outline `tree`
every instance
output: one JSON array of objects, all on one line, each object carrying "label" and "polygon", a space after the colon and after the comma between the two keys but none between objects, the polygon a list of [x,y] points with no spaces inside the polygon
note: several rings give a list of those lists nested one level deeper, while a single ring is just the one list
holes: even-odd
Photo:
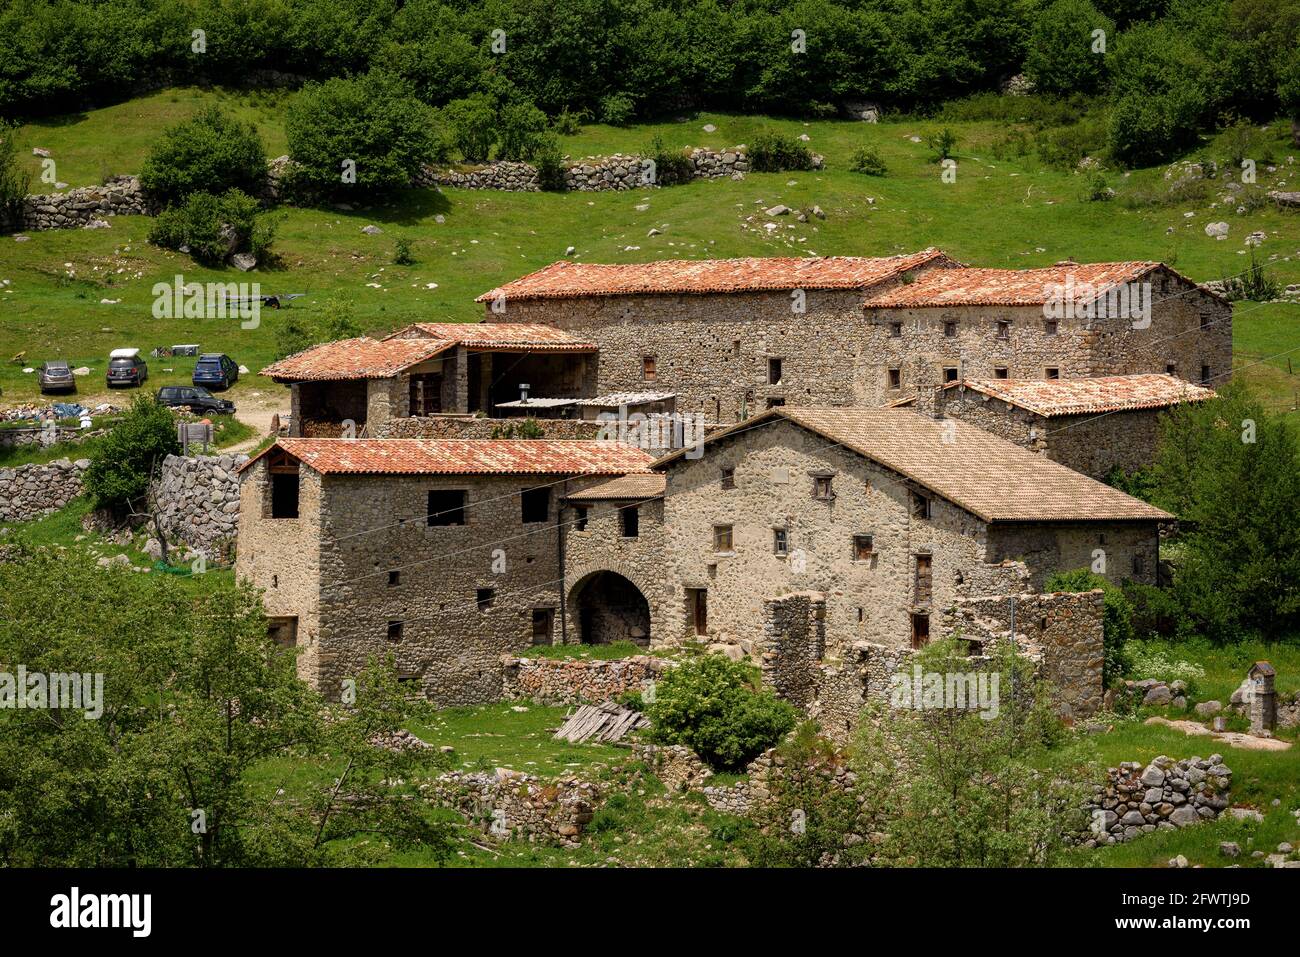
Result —
[{"label": "tree", "polygon": [[[396,785],[437,767],[434,749],[398,753],[373,746],[374,737],[400,726],[410,715],[389,668],[374,664],[357,676],[357,705],[351,710],[329,707],[296,677],[294,656],[269,640],[259,601],[250,589],[216,573],[191,579],[99,569],[84,560],[35,552],[0,566],[0,660],[24,662],[29,674],[78,673],[103,676],[92,721],[79,710],[0,710],[0,858],[7,866],[292,866],[372,862],[364,846],[420,846],[438,858],[448,854],[448,827],[434,823],[411,785]],[[292,762],[283,782],[273,772]],[[291,783],[305,774],[307,786]]]},{"label": "tree", "polygon": [[1090,0],[1056,0],[1038,15],[1031,28],[1024,72],[1034,83],[1037,92],[1062,95],[1095,92],[1101,85],[1106,74],[1106,57],[1104,52],[1094,51],[1094,30],[1101,30],[1107,42],[1114,37],[1114,23],[1097,9]]},{"label": "tree", "polygon": [[170,410],[158,403],[153,395],[137,394],[119,421],[94,449],[83,483],[95,506],[122,514],[129,510],[145,496],[151,480],[167,455],[179,453],[180,449],[176,433],[176,420]]},{"label": "tree", "polygon": [[449,143],[466,162],[479,162],[486,161],[496,140],[496,113],[491,97],[484,93],[476,93],[467,97],[452,101],[441,112],[441,118],[446,127]]},{"label": "tree", "polygon": [[202,110],[186,121],[168,128],[154,144],[140,172],[141,186],[165,206],[183,202],[191,193],[202,192],[216,195],[234,189],[257,196],[266,182],[267,160],[260,137],[252,124],[238,122],[216,106]]},{"label": "tree", "polygon": [[290,104],[286,118],[286,133],[292,157],[299,165],[294,174],[295,184],[329,195],[345,193],[380,193],[407,186],[422,164],[435,160],[441,150],[434,111],[415,97],[405,83],[393,74],[373,71],[356,78],[336,78],[304,87]]},{"label": "tree", "polygon": [[30,188],[30,174],[22,168],[18,159],[16,140],[17,125],[0,120],[0,226],[10,224],[16,228],[21,228],[24,212],[24,199]]},{"label": "tree", "polygon": [[323,303],[318,314],[314,315],[304,310],[282,310],[276,330],[276,345],[277,359],[306,350],[316,344],[360,337],[363,331],[355,318],[353,304],[348,300],[330,299]]}]

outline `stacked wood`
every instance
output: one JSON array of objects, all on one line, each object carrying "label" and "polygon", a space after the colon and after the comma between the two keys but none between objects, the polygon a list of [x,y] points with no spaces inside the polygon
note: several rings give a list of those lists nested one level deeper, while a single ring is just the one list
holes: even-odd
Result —
[{"label": "stacked wood", "polygon": [[617,742],[630,732],[649,725],[648,719],[641,713],[609,701],[598,705],[583,705],[567,716],[564,723],[554,736],[557,739],[577,743],[588,741],[603,743]]}]

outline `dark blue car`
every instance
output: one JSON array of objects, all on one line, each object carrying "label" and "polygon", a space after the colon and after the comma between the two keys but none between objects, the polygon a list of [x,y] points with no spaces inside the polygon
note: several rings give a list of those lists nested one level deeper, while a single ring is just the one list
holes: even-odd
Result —
[{"label": "dark blue car", "polygon": [[221,391],[227,389],[239,378],[238,365],[226,354],[203,354],[198,359],[192,377],[192,384]]}]

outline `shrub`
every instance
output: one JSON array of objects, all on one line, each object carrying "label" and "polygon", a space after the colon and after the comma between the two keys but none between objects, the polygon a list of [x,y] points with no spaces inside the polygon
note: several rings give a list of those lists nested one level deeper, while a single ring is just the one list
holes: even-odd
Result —
[{"label": "shrub", "polygon": [[115,426],[96,446],[91,456],[91,463],[84,476],[84,486],[96,508],[108,509],[120,514],[129,510],[145,496],[151,479],[167,455],[180,452],[176,431],[176,419],[170,410],[159,404],[152,395],[136,394],[129,407]]},{"label": "shrub", "polygon": [[1085,202],[1106,202],[1112,199],[1114,195],[1114,190],[1109,185],[1105,177],[1100,173],[1095,173],[1087,179],[1081,198]]},{"label": "shrub", "polygon": [[155,245],[175,250],[187,249],[195,261],[207,265],[219,265],[232,253],[242,251],[265,255],[274,239],[274,226],[270,218],[259,218],[259,201],[233,188],[221,197],[202,192],[192,193],[179,205],[168,208],[156,217],[150,227],[149,241]]},{"label": "shrub", "polygon": [[603,122],[610,125],[621,126],[628,124],[631,120],[635,112],[635,103],[630,95],[621,92],[602,97],[600,101],[600,114]]},{"label": "shrub", "polygon": [[672,150],[665,147],[661,136],[655,135],[645,153],[645,157],[654,163],[654,183],[661,186],[679,185],[690,182],[694,174],[694,165],[684,150]]},{"label": "shrub", "polygon": [[1088,0],[1056,0],[1036,16],[1031,32],[1024,66],[1026,75],[1034,82],[1036,91],[1049,94],[1089,93],[1099,89],[1105,75],[1105,54],[1093,52],[1093,30],[1102,29],[1107,38],[1114,36],[1114,24]]},{"label": "shrub", "polygon": [[393,264],[403,266],[412,265],[416,262],[413,257],[412,244],[411,240],[405,237],[401,237],[396,240],[393,258],[392,260]]},{"label": "shrub", "polygon": [[565,186],[565,166],[558,139],[553,133],[546,133],[541,138],[531,157],[532,163],[537,170],[539,187],[544,190],[553,191],[562,191]]},{"label": "shrub", "polygon": [[956,136],[950,128],[945,127],[927,137],[927,143],[936,153],[935,162],[941,162],[951,158],[958,141]]},{"label": "shrub", "polygon": [[[440,159],[443,149],[434,112],[411,94],[404,82],[389,74],[372,72],[359,77],[337,78],[305,87],[291,102],[286,117],[286,133],[292,158],[300,164],[294,179],[328,195],[343,192],[379,193],[407,186],[422,164]],[[344,177],[355,172],[355,183]]]},{"label": "shrub", "polygon": [[1131,670],[1134,680],[1154,679],[1170,683],[1177,680],[1183,681],[1187,684],[1188,692],[1194,694],[1198,683],[1205,675],[1205,670],[1200,666],[1192,662],[1178,658],[1170,651],[1144,641],[1136,641],[1130,652],[1131,658]]},{"label": "shrub", "polygon": [[326,301],[315,315],[304,310],[282,310],[278,317],[279,323],[276,330],[276,348],[277,358],[283,358],[321,343],[361,337],[362,330],[355,317],[351,301],[332,299]]},{"label": "shrub", "polygon": [[441,112],[442,121],[446,127],[447,140],[466,162],[486,162],[496,139],[496,112],[490,97],[481,92],[448,103]]},{"label": "shrub", "polygon": [[654,700],[646,709],[652,722],[651,737],[660,743],[686,745],[714,768],[726,770],[739,769],[763,751],[777,743],[795,724],[796,710],[767,690],[757,689],[747,666],[718,655],[706,655],[671,670],[656,683]]},{"label": "shrub", "polygon": [[759,172],[776,172],[790,170],[807,170],[812,168],[812,152],[795,137],[772,130],[764,130],[755,135],[748,151],[748,157],[752,169]]},{"label": "shrub", "polygon": [[183,122],[167,129],[153,146],[139,174],[142,187],[165,206],[180,203],[192,193],[203,192],[216,195],[234,188],[256,196],[266,182],[267,160],[261,140],[253,126],[236,120],[217,107],[208,107]]},{"label": "shrub", "polygon": [[1130,663],[1126,647],[1134,636],[1134,608],[1122,589],[1105,578],[1085,569],[1055,573],[1044,582],[1044,592],[1085,592],[1100,588],[1103,592],[1103,686],[1109,688],[1119,682],[1129,671]]},{"label": "shrub", "polygon": [[501,108],[497,124],[498,133],[497,154],[499,159],[514,161],[526,161],[532,159],[547,135],[547,120],[545,114],[530,102],[513,101],[507,103]]},{"label": "shrub", "polygon": [[571,136],[578,134],[586,117],[585,111],[571,111],[568,107],[564,107],[554,119],[553,128],[558,135]]},{"label": "shrub", "polygon": [[878,150],[871,146],[863,146],[854,151],[851,163],[851,170],[858,173],[874,176],[884,176],[887,172],[887,167]]},{"label": "shrub", "polygon": [[0,121],[0,227],[6,222],[12,223],[16,228],[21,226],[23,214],[23,201],[30,188],[30,174],[20,166],[17,153],[16,136],[17,124]]},{"label": "shrub", "polygon": [[1232,301],[1247,300],[1258,302],[1266,302],[1278,298],[1281,284],[1266,272],[1264,264],[1258,262],[1252,249],[1249,267],[1239,275],[1226,277],[1222,280],[1224,296]]}]

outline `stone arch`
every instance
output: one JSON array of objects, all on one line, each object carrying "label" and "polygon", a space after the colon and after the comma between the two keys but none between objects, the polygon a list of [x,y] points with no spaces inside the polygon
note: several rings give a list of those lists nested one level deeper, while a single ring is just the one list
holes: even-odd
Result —
[{"label": "stone arch", "polygon": [[567,594],[566,605],[569,618],[569,638],[573,643],[600,644],[628,640],[648,648],[651,641],[652,607],[644,589],[620,569],[596,568],[587,571],[575,579]]}]

